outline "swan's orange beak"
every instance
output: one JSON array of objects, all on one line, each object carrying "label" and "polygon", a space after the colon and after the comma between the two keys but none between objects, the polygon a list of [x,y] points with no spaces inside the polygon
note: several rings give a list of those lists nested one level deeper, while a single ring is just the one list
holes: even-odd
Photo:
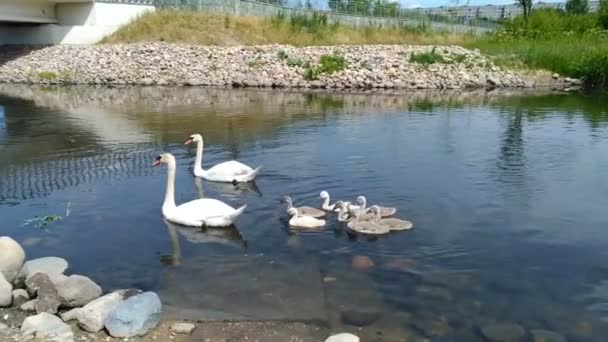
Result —
[{"label": "swan's orange beak", "polygon": [[151,167],[155,167],[160,165],[161,163],[161,158],[162,157],[158,156],[151,165]]},{"label": "swan's orange beak", "polygon": [[193,140],[190,136],[189,138],[187,138],[184,144],[187,145],[193,142]]}]

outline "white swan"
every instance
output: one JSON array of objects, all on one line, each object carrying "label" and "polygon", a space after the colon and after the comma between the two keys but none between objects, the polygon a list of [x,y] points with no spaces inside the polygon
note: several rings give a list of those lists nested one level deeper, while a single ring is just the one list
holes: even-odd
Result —
[{"label": "white swan", "polygon": [[[296,208],[298,212],[302,215],[306,216],[310,216],[314,218],[318,218],[326,216],[326,212],[322,210],[315,208],[307,206],[302,206]],[[289,209],[293,208],[293,201],[290,196],[284,196],[283,200],[281,201],[287,204],[287,212],[289,212]]]},{"label": "white swan", "polygon": [[362,211],[358,211],[356,217],[347,224],[348,228],[358,233],[370,235],[382,235],[386,234],[390,232],[390,228],[386,226],[380,224],[372,220],[362,218],[364,214]]},{"label": "white swan", "polygon": [[157,157],[151,166],[158,166],[161,164],[167,164],[167,185],[165,198],[162,207],[162,214],[168,221],[179,224],[189,226],[197,226],[222,227],[232,225],[235,219],[242,214],[247,206],[245,205],[237,209],[235,209],[219,200],[206,198],[198,199],[176,206],[174,196],[174,188],[176,168],[176,162],[174,156],[169,153],[165,153]]},{"label": "white swan", "polygon": [[304,228],[319,228],[325,226],[326,222],[325,220],[321,220],[310,216],[302,215],[299,213],[297,208],[291,207],[288,211],[288,213],[291,217],[289,221],[290,226]]},{"label": "white swan", "polygon": [[408,230],[413,228],[412,222],[395,218],[389,217],[391,218],[382,218],[380,214],[380,208],[377,206],[372,206],[371,208],[373,213],[375,216],[373,222],[377,223],[388,228],[392,231],[397,231]]},{"label": "white swan", "polygon": [[323,200],[322,205],[322,209],[326,211],[340,212],[340,208],[336,205],[337,202],[331,205],[329,204],[330,202],[330,196],[328,192],[323,190],[320,194],[320,198]]},{"label": "white swan", "polygon": [[199,134],[193,134],[186,139],[185,144],[189,144],[193,142],[197,142],[197,148],[194,169],[194,175],[209,181],[220,182],[230,182],[234,184],[241,182],[248,182],[253,181],[261,169],[261,166],[255,169],[255,170],[244,164],[234,160],[221,163],[214,166],[206,170],[202,169],[202,159],[204,144],[202,136]]},{"label": "white swan", "polygon": [[[394,215],[397,211],[397,209],[393,207],[386,207],[378,206],[381,217],[386,217]],[[357,202],[360,206],[359,208],[354,210],[362,211],[366,211],[367,200],[365,196],[358,196],[357,201]]]}]

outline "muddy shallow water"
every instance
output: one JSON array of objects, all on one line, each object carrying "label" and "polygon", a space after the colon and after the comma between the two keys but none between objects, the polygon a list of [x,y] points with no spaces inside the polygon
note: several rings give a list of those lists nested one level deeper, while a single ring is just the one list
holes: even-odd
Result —
[{"label": "muddy shallow water", "polygon": [[[69,259],[71,272],[90,275],[105,289],[135,287],[160,292],[168,318],[203,320],[306,321],[329,325],[332,330],[354,330],[367,341],[414,341],[428,338],[434,341],[483,341],[483,329],[493,322],[516,324],[525,329],[525,339],[536,329],[551,330],[573,341],[605,341],[608,337],[607,215],[604,207],[608,192],[608,106],[607,99],[551,94],[336,94],[184,88],[42,88],[0,85],[0,233],[22,241],[29,258],[54,255]],[[333,198],[352,200],[364,193],[370,202],[398,208],[398,217],[413,220],[415,229],[374,239],[350,234],[330,215],[328,227],[317,232],[289,229],[280,197],[290,193],[297,205],[320,206],[319,191],[327,189]],[[167,170],[148,167],[156,155],[166,150],[177,156],[177,203],[202,196],[218,198],[234,206],[249,204],[246,212],[232,229],[206,231],[169,224],[160,217]],[[185,138],[196,131],[205,137],[204,167],[232,158],[264,169],[255,184],[237,187],[195,180],[192,175],[193,149],[182,144]],[[36,215],[60,215],[64,219],[41,228],[22,224]]]}]

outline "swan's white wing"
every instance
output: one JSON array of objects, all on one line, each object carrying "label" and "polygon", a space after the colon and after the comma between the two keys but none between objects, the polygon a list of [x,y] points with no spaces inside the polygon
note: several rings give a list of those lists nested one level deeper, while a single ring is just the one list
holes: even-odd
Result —
[{"label": "swan's white wing", "polygon": [[208,175],[214,174],[212,175],[220,175],[224,176],[229,175],[233,176],[244,175],[252,172],[253,170],[252,168],[244,164],[234,160],[218,164],[214,166],[207,170]]},{"label": "swan's white wing", "polygon": [[190,220],[202,220],[209,217],[220,216],[228,216],[234,213],[235,209],[228,205],[220,201],[215,199],[204,198],[191,201],[180,205],[175,208],[175,216],[186,218]]}]

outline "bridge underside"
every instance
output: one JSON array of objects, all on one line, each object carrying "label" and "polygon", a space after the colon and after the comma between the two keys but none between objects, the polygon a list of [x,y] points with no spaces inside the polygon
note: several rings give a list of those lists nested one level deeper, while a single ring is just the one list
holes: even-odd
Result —
[{"label": "bridge underside", "polygon": [[70,4],[79,4],[92,3],[93,0],[12,0],[0,0],[0,22],[17,23],[36,23],[40,24],[57,23],[61,20],[58,17],[63,7],[68,8]]}]

